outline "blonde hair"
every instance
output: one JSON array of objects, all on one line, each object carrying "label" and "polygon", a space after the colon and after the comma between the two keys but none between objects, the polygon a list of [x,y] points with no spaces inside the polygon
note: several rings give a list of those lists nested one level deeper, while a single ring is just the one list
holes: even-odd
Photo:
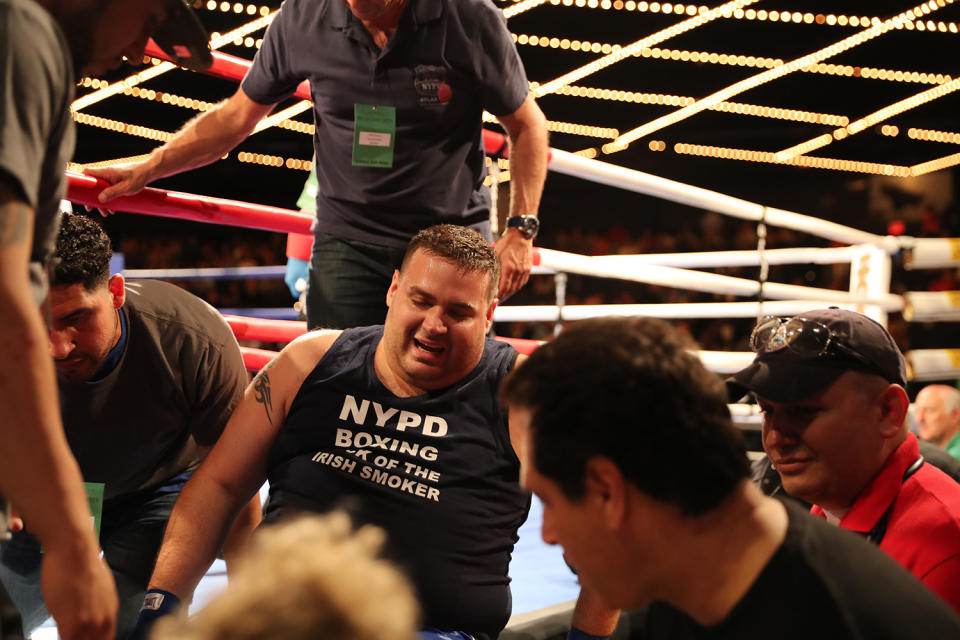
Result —
[{"label": "blonde hair", "polygon": [[190,618],[167,617],[158,621],[150,640],[324,640],[404,640],[413,639],[419,612],[411,585],[398,569],[378,556],[386,537],[381,529],[369,525],[353,531],[349,517],[340,512],[324,516],[304,516],[260,531],[252,538],[250,551],[231,575],[227,589],[206,607]]}]

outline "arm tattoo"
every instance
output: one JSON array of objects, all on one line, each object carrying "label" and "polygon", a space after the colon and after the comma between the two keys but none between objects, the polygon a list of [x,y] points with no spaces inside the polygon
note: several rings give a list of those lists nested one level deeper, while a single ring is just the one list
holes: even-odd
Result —
[{"label": "arm tattoo", "polygon": [[270,367],[268,363],[255,377],[252,383],[256,402],[262,404],[269,422],[273,427],[273,419],[271,413],[273,409],[272,404],[270,381],[267,371]]},{"label": "arm tattoo", "polygon": [[29,210],[21,203],[17,202],[0,203],[0,248],[6,247],[23,242],[26,237],[27,228],[31,218]]}]

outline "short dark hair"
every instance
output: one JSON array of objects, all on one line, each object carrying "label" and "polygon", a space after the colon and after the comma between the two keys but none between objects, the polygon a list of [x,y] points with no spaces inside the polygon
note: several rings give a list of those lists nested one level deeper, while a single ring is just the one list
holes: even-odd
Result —
[{"label": "short dark hair", "polygon": [[570,500],[584,496],[586,463],[598,455],[614,461],[629,482],[652,498],[678,507],[687,516],[701,515],[718,506],[750,473],[741,433],[731,421],[722,380],[704,368],[698,357],[688,350],[687,340],[667,323],[656,319],[608,317],[579,321],[551,342],[542,346],[508,376],[501,393],[505,402],[530,409],[534,464],[537,472],[553,480]]},{"label": "short dark hair", "polygon": [[62,217],[56,242],[55,261],[51,284],[55,286],[81,284],[90,292],[108,281],[110,274],[110,261],[112,254],[110,239],[98,224],[87,216],[65,213]]},{"label": "short dark hair", "polygon": [[441,224],[424,229],[417,233],[408,244],[400,269],[401,273],[410,258],[419,248],[435,256],[457,263],[463,271],[486,273],[490,275],[488,299],[492,300],[496,295],[500,276],[500,263],[499,258],[489,241],[475,230],[457,225]]}]

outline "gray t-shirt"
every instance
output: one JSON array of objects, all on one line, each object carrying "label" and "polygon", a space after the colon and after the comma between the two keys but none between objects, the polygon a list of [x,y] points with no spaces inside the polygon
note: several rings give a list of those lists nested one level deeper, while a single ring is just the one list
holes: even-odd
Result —
[{"label": "gray t-shirt", "polygon": [[[488,0],[410,0],[392,37],[381,52],[362,24],[341,0],[285,0],[242,84],[243,91],[257,103],[272,104],[289,97],[301,81],[309,79],[314,104],[316,164],[318,182],[316,230],[338,237],[402,249],[417,231],[433,224],[450,223],[474,227],[489,237],[489,192],[482,186],[485,170],[481,131],[483,109],[499,116],[514,113],[528,96],[528,82],[502,13]],[[392,167],[353,166],[355,105],[395,107],[396,118]]]},{"label": "gray t-shirt", "polygon": [[172,284],[154,281],[140,281],[126,285],[126,301],[120,312],[127,314],[127,341],[119,364],[100,381],[59,385],[61,408],[67,439],[87,482],[105,482],[105,500],[154,486],[198,466],[203,454],[199,447],[213,445],[243,393],[248,378],[239,348],[231,330],[219,313],[204,301]]},{"label": "gray t-shirt", "polygon": [[59,219],[58,208],[65,189],[64,169],[73,153],[75,134],[69,108],[73,98],[74,77],[71,58],[65,38],[53,17],[34,0],[0,0],[0,137],[0,177],[18,188],[35,213],[30,270],[32,294],[39,305],[47,295],[46,263],[52,252]]}]

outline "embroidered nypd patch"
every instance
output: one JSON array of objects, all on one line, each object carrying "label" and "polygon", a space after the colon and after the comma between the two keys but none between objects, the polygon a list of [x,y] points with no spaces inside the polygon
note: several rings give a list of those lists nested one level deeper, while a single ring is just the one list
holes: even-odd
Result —
[{"label": "embroidered nypd patch", "polygon": [[444,109],[452,97],[452,88],[448,83],[447,71],[444,67],[432,65],[417,65],[414,69],[414,87],[418,95],[419,105],[425,109]]}]

